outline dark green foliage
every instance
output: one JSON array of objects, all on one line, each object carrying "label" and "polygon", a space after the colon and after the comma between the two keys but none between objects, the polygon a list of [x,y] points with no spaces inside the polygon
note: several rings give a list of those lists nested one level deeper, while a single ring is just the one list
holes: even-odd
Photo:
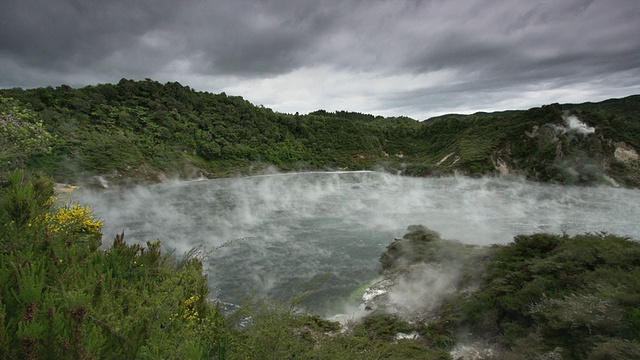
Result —
[{"label": "dark green foliage", "polygon": [[487,250],[478,246],[466,245],[457,241],[442,239],[438,233],[421,225],[413,225],[408,227],[408,232],[404,235],[402,239],[397,239],[388,246],[386,251],[381,255],[380,261],[384,270],[395,270],[413,264],[421,262],[458,267],[458,264],[469,264],[479,257],[482,257]]},{"label": "dark green foliage", "polygon": [[432,254],[427,255],[426,252],[434,249],[434,242],[442,241],[438,233],[420,225],[413,225],[408,228],[408,233],[404,235],[402,239],[397,239],[387,247],[387,250],[381,256],[380,261],[384,270],[392,269],[401,266],[417,262],[419,261],[424,262],[437,261],[439,257]]},{"label": "dark green foliage", "polygon": [[408,333],[414,330],[412,326],[406,322],[393,315],[382,313],[378,314],[374,314],[365,318],[362,322],[355,327],[354,332],[365,334],[372,340],[377,340],[392,341],[397,333]]},{"label": "dark green foliage", "polygon": [[22,168],[30,156],[35,156],[48,153],[50,150],[49,146],[55,138],[51,134],[46,131],[42,123],[33,112],[22,107],[18,102],[13,99],[0,96],[0,180],[4,177],[7,171]]},{"label": "dark green foliage", "polygon": [[596,344],[595,348],[593,350],[589,355],[588,360],[632,360],[637,359],[640,352],[640,344],[626,340],[613,339],[608,341]]},{"label": "dark green foliage", "polygon": [[[466,300],[457,303],[463,324],[472,328],[478,335],[496,339],[504,346],[511,347],[516,351],[530,339],[536,338],[539,354],[559,348],[566,359],[604,358],[624,358],[639,349],[638,338],[638,310],[640,306],[640,283],[637,279],[640,272],[640,244],[628,239],[606,234],[585,234],[572,237],[546,234],[517,236],[514,242],[498,249],[491,258],[480,289]],[[621,345],[616,348],[613,343]]]},{"label": "dark green foliage", "polygon": [[[53,181],[45,177],[35,177],[22,171],[16,171],[9,174],[5,182],[1,184],[3,189],[0,193],[0,220],[5,224],[13,224],[20,227],[28,223],[29,220],[35,218],[48,209],[47,201],[53,194]],[[0,234],[4,234],[2,229],[0,229]]]},{"label": "dark green foliage", "polygon": [[177,83],[162,84],[149,80],[137,82],[123,79],[116,85],[105,84],[77,89],[66,87],[26,90],[19,89],[3,90],[3,96],[14,96],[25,105],[32,107],[42,120],[46,129],[58,137],[48,156],[32,156],[29,166],[42,169],[62,180],[67,180],[82,174],[111,173],[115,170],[119,175],[144,178],[150,173],[166,172],[188,177],[194,164],[205,172],[221,175],[262,163],[275,165],[285,170],[302,168],[317,169],[344,167],[360,169],[369,167],[383,155],[375,125],[343,119],[342,115],[352,118],[351,113],[342,112],[336,116],[297,116],[275,113],[269,109],[254,106],[240,97],[196,92]]},{"label": "dark green foliage", "polygon": [[242,325],[231,332],[228,359],[382,359],[434,359],[449,360],[450,357],[446,351],[432,348],[417,340],[394,340],[396,333],[403,331],[411,331],[414,327],[393,316],[383,314],[369,317],[346,333],[340,333],[338,324],[296,311],[293,305],[283,305],[263,300],[248,300],[242,308],[231,316],[231,321]]},{"label": "dark green foliage", "polygon": [[610,99],[599,103],[567,104],[562,106],[563,109],[572,111],[589,124],[596,127],[605,137],[617,139],[617,141],[624,141],[633,146],[637,149],[640,148],[640,124],[637,120],[637,112],[640,105],[640,95],[635,95],[620,99]]},{"label": "dark green foliage", "polygon": [[[459,275],[459,279],[450,284],[458,289],[456,296],[446,295],[428,321],[415,325],[399,322],[393,316],[376,313],[356,328],[371,330],[370,336],[388,337],[397,332],[417,331],[421,336],[420,343],[430,348],[451,349],[455,343],[479,340],[493,346],[494,358],[521,359],[559,358],[568,359],[636,359],[640,354],[640,243],[626,238],[603,233],[574,235],[535,234],[516,236],[512,243],[481,248],[466,246],[457,242],[441,239],[438,234],[423,226],[411,226],[404,237],[393,242],[381,258],[387,276],[396,281],[416,266],[427,264]],[[432,308],[432,304],[425,304],[425,311]]]},{"label": "dark green foliage", "polygon": [[[242,174],[271,165],[281,170],[342,169],[385,169],[410,175],[439,175],[457,172],[477,176],[495,172],[499,163],[508,166],[510,170],[536,180],[583,184],[601,183],[605,173],[623,185],[638,186],[640,182],[639,166],[613,160],[614,143],[621,142],[638,149],[640,145],[640,129],[636,120],[639,106],[637,96],[595,104],[565,105],[554,104],[524,111],[508,111],[467,115],[446,115],[420,122],[406,117],[384,117],[345,111],[330,112],[319,110],[306,115],[281,114],[260,106],[254,106],[241,97],[195,91],[178,83],[161,84],[153,80],[135,81],[123,79],[117,84],[104,84],[77,89],[68,87],[0,90],[0,99],[11,106],[0,107],[0,115],[7,119],[28,114],[29,120],[23,128],[38,136],[22,138],[30,151],[21,153],[11,150],[12,161],[45,172],[60,181],[74,181],[80,176],[102,174],[116,181],[127,177],[156,181],[161,173],[188,178],[205,174],[212,177]],[[598,129],[595,136],[580,137],[553,132],[553,126],[563,124],[562,114],[569,110]]]},{"label": "dark green foliage", "polygon": [[330,321],[321,317],[317,315],[309,315],[304,318],[303,324],[312,328],[313,330],[326,333],[326,332],[339,331],[341,327],[338,323]]}]

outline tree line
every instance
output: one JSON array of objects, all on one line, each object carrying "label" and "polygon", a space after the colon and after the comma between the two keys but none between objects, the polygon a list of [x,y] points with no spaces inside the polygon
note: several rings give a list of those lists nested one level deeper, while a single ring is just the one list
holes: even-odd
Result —
[{"label": "tree line", "polygon": [[[407,117],[385,117],[346,111],[318,110],[305,115],[280,113],[251,103],[241,97],[197,91],[176,82],[163,84],[149,79],[138,81],[123,79],[118,84],[102,84],[75,89],[67,86],[27,89],[0,89],[1,172],[23,167],[49,174],[60,181],[69,181],[95,174],[153,180],[161,173],[188,178],[195,174],[213,177],[247,173],[251,169],[274,166],[283,171],[337,169],[356,170],[381,168],[410,175],[439,175],[460,172],[473,176],[496,172],[496,163],[499,158],[520,174],[536,180],[564,183],[598,181],[587,177],[571,178],[563,168],[566,159],[574,159],[573,154],[584,153],[613,169],[610,175],[631,186],[638,186],[635,167],[617,163],[605,154],[613,153],[610,142],[621,142],[640,149],[640,126],[634,119],[640,108],[640,95],[593,104],[553,104],[528,110],[441,116],[421,122]],[[525,135],[535,127],[563,124],[562,115],[567,111],[578,114],[597,129],[600,143],[563,137],[561,153],[554,153],[552,144]],[[441,161],[450,154],[448,161]]]}]

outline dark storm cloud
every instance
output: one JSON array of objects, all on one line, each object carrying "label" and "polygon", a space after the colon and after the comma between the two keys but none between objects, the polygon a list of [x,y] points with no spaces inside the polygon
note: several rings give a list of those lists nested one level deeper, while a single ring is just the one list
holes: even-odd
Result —
[{"label": "dark storm cloud", "polygon": [[[218,72],[245,75],[275,74],[285,72],[303,65],[310,50],[330,25],[330,20],[324,11],[318,9],[309,2],[292,2],[246,1],[231,1],[214,5],[208,3],[199,5],[185,11],[182,15],[184,19],[196,20],[188,27],[188,35],[185,39],[188,52],[199,55],[196,70],[205,73]],[[182,31],[177,23],[175,31]]]},{"label": "dark storm cloud", "polygon": [[0,39],[0,51],[2,55],[20,62],[28,66],[50,68],[61,71],[72,71],[76,67],[88,66],[121,49],[126,49],[134,45],[138,37],[160,25],[165,15],[155,2],[123,1],[112,0],[108,1],[43,1],[25,0],[23,1],[4,1],[0,6],[1,19],[0,28],[2,35]]},{"label": "dark storm cloud", "polygon": [[294,2],[281,6],[279,2],[258,1],[92,1],[28,0],[3,2],[0,6],[0,29],[3,36],[0,41],[0,56],[23,66],[41,70],[73,73],[84,68],[98,72],[122,71],[134,75],[164,66],[177,59],[188,59],[193,71],[201,73],[252,75],[279,73],[297,67],[305,59],[300,57],[327,23],[322,12],[310,5]]},{"label": "dark storm cloud", "polygon": [[[537,79],[557,76],[555,67],[563,67],[561,73],[573,74],[585,68],[596,71],[627,70],[636,68],[639,59],[640,37],[633,36],[640,28],[634,19],[638,14],[640,3],[634,2],[568,0],[561,2],[539,2],[530,9],[528,5],[536,2],[511,2],[497,8],[492,8],[489,1],[475,3],[486,5],[460,9],[448,17],[449,21],[442,21],[433,27],[442,33],[434,35],[422,34],[423,46],[416,46],[404,64],[409,69],[420,71],[448,67],[468,72],[479,71],[486,77],[499,76],[507,83],[512,76],[514,80]],[[421,44],[417,38],[414,44]]]},{"label": "dark storm cloud", "polygon": [[0,86],[42,86],[66,83],[77,86],[99,82],[114,82],[123,77],[179,81],[201,90],[233,92],[280,111],[303,112],[321,108],[420,116],[443,111],[469,111],[504,105],[522,107],[538,105],[548,101],[583,101],[640,92],[640,3],[636,0],[516,0],[507,2],[491,0],[446,1],[440,0],[314,0],[239,0],[229,1],[179,0],[117,0],[101,1],[79,0],[11,0],[0,2]]}]

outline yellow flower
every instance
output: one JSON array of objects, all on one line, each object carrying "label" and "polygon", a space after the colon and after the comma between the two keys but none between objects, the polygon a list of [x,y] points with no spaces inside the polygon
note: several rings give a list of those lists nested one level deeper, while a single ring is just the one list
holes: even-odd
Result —
[{"label": "yellow flower", "polygon": [[184,301],[184,312],[183,310],[182,318],[187,320],[194,321],[198,320],[199,318],[199,314],[195,306],[200,299],[200,295],[195,295],[193,296],[192,296],[188,299]]},{"label": "yellow flower", "polygon": [[69,231],[73,233],[96,235],[100,234],[104,223],[96,219],[92,214],[91,207],[78,204],[72,204],[63,207],[54,213],[46,213],[38,220],[45,222],[51,232]]}]

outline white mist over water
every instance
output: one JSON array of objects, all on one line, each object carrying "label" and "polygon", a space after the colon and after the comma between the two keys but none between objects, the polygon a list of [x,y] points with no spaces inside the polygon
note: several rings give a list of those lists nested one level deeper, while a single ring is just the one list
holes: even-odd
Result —
[{"label": "white mist over water", "polygon": [[311,287],[310,300],[302,304],[311,310],[326,313],[339,312],[336,306],[347,298],[350,293],[377,276],[380,267],[377,259],[392,240],[403,235],[410,224],[424,224],[447,238],[473,244],[507,243],[516,235],[546,231],[575,233],[604,231],[640,239],[639,209],[640,191],[602,187],[567,187],[539,184],[516,179],[450,177],[446,178],[410,178],[375,172],[339,172],[335,173],[301,173],[176,183],[134,188],[82,192],[79,201],[93,206],[95,214],[105,221],[105,243],[109,244],[116,233],[124,231],[128,243],[161,239],[164,246],[184,252],[198,245],[211,249],[230,242],[210,256],[206,263],[210,286],[222,301],[237,302],[252,294],[286,298]]}]

